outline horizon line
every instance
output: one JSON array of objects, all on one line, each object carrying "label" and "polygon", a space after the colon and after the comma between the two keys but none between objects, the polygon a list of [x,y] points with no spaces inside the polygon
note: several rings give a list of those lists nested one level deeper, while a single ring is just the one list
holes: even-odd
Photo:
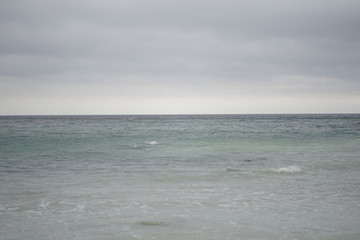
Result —
[{"label": "horizon line", "polygon": [[133,113],[111,114],[103,114],[105,113],[99,114],[0,114],[0,117],[22,116],[179,116],[183,115],[183,116],[187,115],[189,116],[194,115],[192,116],[201,115],[356,115],[360,114],[360,112],[356,113],[352,113],[350,112],[346,113],[334,112],[329,112],[327,113]]}]

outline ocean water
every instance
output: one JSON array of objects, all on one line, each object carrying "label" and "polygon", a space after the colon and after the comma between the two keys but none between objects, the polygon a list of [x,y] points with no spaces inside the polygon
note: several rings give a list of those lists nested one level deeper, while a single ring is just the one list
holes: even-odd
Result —
[{"label": "ocean water", "polygon": [[0,239],[13,240],[25,239],[30,240],[54,239],[59,240],[130,240],[134,239],[159,240],[207,240],[211,239],[246,240],[307,240],[311,239],[328,240],[360,240],[360,115],[172,115],[165,116],[0,116]]}]

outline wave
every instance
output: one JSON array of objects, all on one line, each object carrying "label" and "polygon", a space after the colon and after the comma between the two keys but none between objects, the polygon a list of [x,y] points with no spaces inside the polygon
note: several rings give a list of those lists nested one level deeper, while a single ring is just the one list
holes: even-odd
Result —
[{"label": "wave", "polygon": [[228,167],[226,170],[226,171],[231,172],[235,172],[242,171],[240,169],[232,168]]},{"label": "wave", "polygon": [[[273,168],[260,170],[253,170],[256,172],[262,172],[279,173],[298,173],[303,171],[303,168],[299,166],[293,165],[291,165],[289,166],[277,168]],[[246,172],[246,169],[245,171],[241,169],[237,168],[229,167],[225,169],[227,170],[225,171],[230,172]]]},{"label": "wave", "polygon": [[149,145],[156,145],[159,143],[156,141],[146,141],[145,143]]},{"label": "wave", "polygon": [[279,173],[298,173],[304,170],[300,167],[295,165],[290,165],[292,166],[283,167],[275,169],[272,169],[272,171]]},{"label": "wave", "polygon": [[137,222],[141,225],[146,226],[167,226],[168,224],[168,223],[160,221],[153,221],[149,220],[151,221],[141,221]]}]

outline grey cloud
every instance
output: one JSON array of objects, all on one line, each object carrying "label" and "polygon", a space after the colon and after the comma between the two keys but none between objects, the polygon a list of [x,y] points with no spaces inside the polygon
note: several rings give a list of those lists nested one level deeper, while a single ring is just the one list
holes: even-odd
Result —
[{"label": "grey cloud", "polygon": [[[237,1],[233,0],[199,1],[145,1],[125,0],[87,1],[83,0],[75,1],[14,0],[1,2],[0,11],[0,29],[2,33],[0,40],[0,76],[11,76],[16,78],[7,78],[3,77],[0,81],[8,79],[27,79],[35,84],[42,84],[47,81],[66,81],[81,82],[92,81],[87,76],[92,74],[109,83],[128,84],[128,75],[144,78],[144,83],[173,85],[179,78],[189,84],[201,85],[206,78],[219,83],[260,84],[271,84],[270,80],[277,76],[306,76],[316,81],[316,77],[335,79],[347,85],[347,89],[355,89],[359,91],[360,59],[360,27],[360,2],[355,0],[333,1],[320,0],[316,1],[303,0],[289,1],[276,0],[262,1]],[[72,75],[78,76],[70,81],[66,76]]]}]

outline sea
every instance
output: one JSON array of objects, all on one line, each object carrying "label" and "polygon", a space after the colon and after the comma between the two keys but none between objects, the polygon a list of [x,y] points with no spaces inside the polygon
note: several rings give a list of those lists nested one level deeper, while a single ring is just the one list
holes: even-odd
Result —
[{"label": "sea", "polygon": [[0,240],[6,240],[180,240],[360,240],[360,114],[255,115],[183,115],[55,116],[0,116]]}]

